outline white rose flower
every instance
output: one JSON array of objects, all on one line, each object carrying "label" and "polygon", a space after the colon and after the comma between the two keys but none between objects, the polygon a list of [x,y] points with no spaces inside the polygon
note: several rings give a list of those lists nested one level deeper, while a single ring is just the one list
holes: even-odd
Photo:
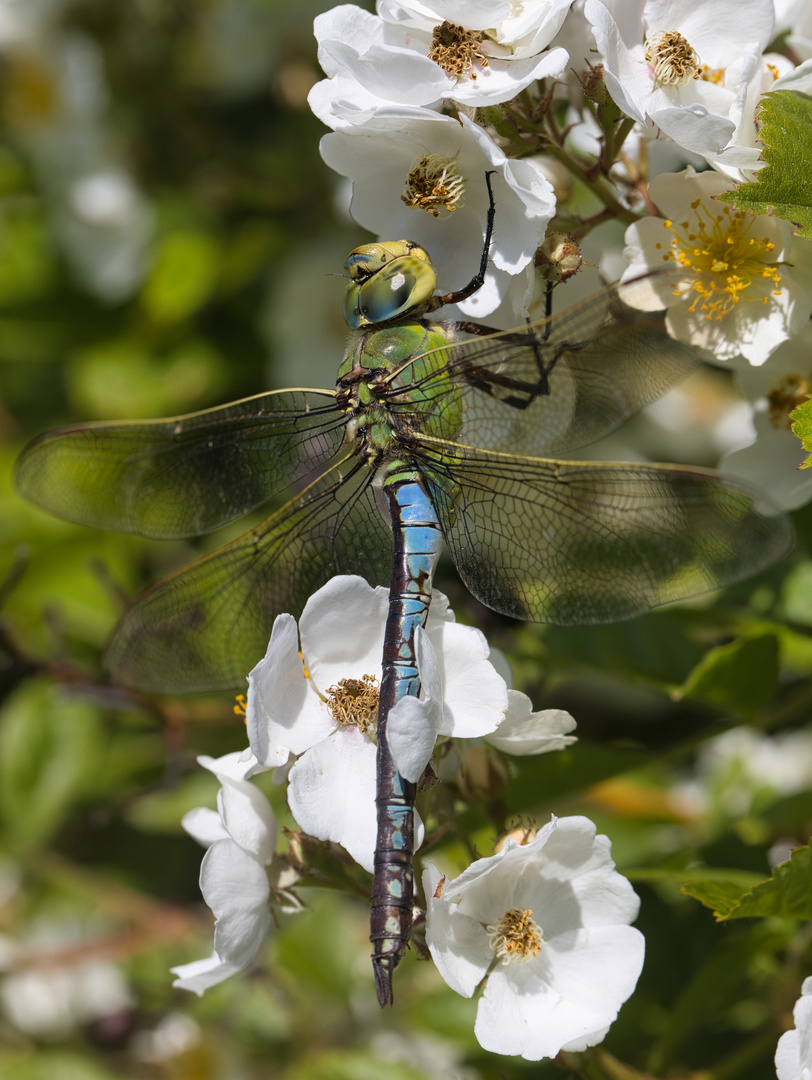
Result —
[{"label": "white rose flower", "polygon": [[595,826],[583,816],[553,819],[527,844],[519,845],[509,839],[496,855],[478,860],[454,880],[448,880],[430,863],[422,876],[427,900],[427,942],[442,977],[456,992],[468,998],[487,977],[477,1012],[475,1034],[482,1047],[496,1054],[519,1055],[531,1061],[554,1056],[561,1050],[582,1050],[601,1041],[635,986],[643,964],[644,939],[630,924],[638,914],[639,902],[628,881],[614,870],[608,838],[596,835]]},{"label": "white rose flower", "polygon": [[[309,598],[298,624],[289,614],[276,618],[266,657],[250,672],[247,705],[247,729],[257,759],[267,767],[283,764],[290,753],[300,755],[290,771],[288,801],[299,826],[314,837],[339,843],[371,873],[376,837],[375,788],[375,727],[388,597],[386,588],[373,588],[358,576],[337,576]],[[421,698],[406,698],[395,706],[388,719],[388,741],[394,761],[406,779],[418,780],[428,762],[438,734],[475,738],[493,731],[507,711],[507,685],[489,661],[487,641],[478,629],[457,625],[444,595],[434,592],[425,631],[417,635],[418,666],[422,685]]]},{"label": "white rose flower", "polygon": [[219,814],[204,809],[193,811],[183,818],[184,827],[199,842],[208,847],[201,866],[200,885],[204,899],[215,915],[214,948],[210,957],[173,968],[178,977],[172,985],[201,995],[205,990],[243,969],[251,962],[271,927],[272,918],[269,907],[270,891],[268,868],[273,858],[277,832],[276,820],[267,798],[247,779],[259,770],[256,760],[251,755],[233,753],[216,760],[202,755],[198,762],[217,776],[222,785],[218,795]]},{"label": "white rose flower", "polygon": [[779,1040],[775,1056],[777,1080],[812,1080],[812,977],[805,978],[802,988],[802,995],[796,1003],[793,1012],[795,1029],[785,1032]]},{"label": "white rose flower", "polygon": [[652,310],[667,309],[666,324],[672,337],[710,350],[719,360],[730,360],[740,353],[753,365],[761,365],[777,347],[807,324],[812,308],[812,293],[804,250],[809,242],[792,239],[792,226],[775,216],[751,214],[712,200],[714,195],[729,189],[730,182],[715,172],[696,173],[689,167],[679,174],[659,174],[650,185],[651,198],[664,217],[644,217],[627,229],[625,257],[629,265],[620,280],[627,281],[657,270],[671,270],[666,274],[655,274],[636,288],[631,303]]},{"label": "white rose flower", "polygon": [[585,11],[604,62],[604,75],[609,92],[622,111],[652,131],[655,126],[685,149],[707,156],[718,155],[729,143],[740,119],[746,87],[760,67],[762,53],[772,36],[774,17],[772,0],[672,0],[587,0]]},{"label": "white rose flower", "polygon": [[[317,17],[313,26],[319,45],[319,62],[330,79],[354,80],[362,93],[399,105],[433,107],[448,99],[473,108],[511,100],[536,79],[559,76],[565,69],[569,55],[561,47],[544,52],[559,29],[573,0],[539,0],[533,3],[510,0],[401,0],[379,0],[377,16],[352,5],[341,5]],[[328,86],[318,94],[331,94]]]},{"label": "white rose flower", "polygon": [[483,129],[462,115],[460,121],[425,110],[390,107],[376,111],[367,123],[331,133],[322,138],[321,153],[327,165],[353,181],[351,212],[356,221],[383,240],[410,239],[425,247],[432,259],[443,292],[464,288],[479,268],[489,203],[485,179],[486,171],[495,170],[492,182],[498,217],[484,286],[458,306],[469,317],[482,318],[498,308],[512,280],[530,264],[555,210],[555,196],[549,180],[534,161],[509,159]]}]

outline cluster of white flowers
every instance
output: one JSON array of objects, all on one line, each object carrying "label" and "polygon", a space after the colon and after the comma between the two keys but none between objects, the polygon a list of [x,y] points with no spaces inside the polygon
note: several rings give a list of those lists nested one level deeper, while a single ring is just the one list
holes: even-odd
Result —
[{"label": "cluster of white flowers", "polygon": [[[743,391],[761,414],[781,415],[809,393],[808,337],[812,298],[811,247],[777,216],[753,216],[714,200],[736,182],[754,179],[761,167],[757,113],[763,95],[783,88],[812,91],[812,32],[809,21],[778,25],[772,0],[538,0],[377,0],[377,15],[345,4],[315,19],[320,61],[327,77],[310,91],[310,108],[331,129],[320,145],[325,163],[352,183],[351,214],[381,239],[410,238],[430,250],[442,293],[463,288],[479,265],[488,207],[485,173],[492,172],[497,222],[484,286],[460,304],[461,312],[505,327],[530,312],[538,273],[561,255],[574,267],[572,246],[555,239],[540,251],[547,232],[568,233],[581,244],[604,225],[601,267],[611,266],[625,226],[624,281],[664,269],[636,291],[635,304],[667,313],[668,332],[742,373]],[[304,833],[337,844],[371,872],[375,842],[375,725],[387,596],[358,578],[336,578],[310,599],[298,623],[289,614],[277,618],[266,657],[250,674],[246,714],[250,751],[202,764],[220,778],[219,814],[200,810],[184,821],[189,832],[207,846],[200,886],[217,919],[212,957],[177,969],[179,986],[201,992],[250,962],[271,926],[270,906],[285,910],[285,892],[273,872],[276,828],[270,806],[250,778],[262,770],[286,769],[288,805]],[[639,902],[610,859],[610,843],[583,817],[555,819],[521,844],[510,841],[451,880],[429,864],[424,873],[427,943],[441,976],[465,997],[481,989],[475,1034],[485,1049],[535,1059],[598,1044],[636,984],[643,961],[643,938],[632,926]],[[422,695],[399,702],[388,719],[388,740],[397,769],[411,782],[422,778],[439,739],[486,739],[506,753],[539,753],[567,746],[574,721],[564,712],[533,713],[528,699],[509,688],[479,631],[457,625],[444,597],[435,594],[426,628],[416,636]],[[762,478],[787,505],[799,505],[810,493],[793,479],[777,485],[766,474],[780,456],[766,455]],[[788,30],[793,56],[765,53],[779,30]],[[782,467],[792,438],[783,426]],[[415,818],[415,838],[421,844],[424,826]],[[731,453],[729,470],[743,467]]]},{"label": "cluster of white flowers", "polygon": [[[291,811],[304,833],[342,846],[361,866],[372,872],[376,823],[374,725],[388,595],[357,576],[336,577],[309,599],[298,623],[288,614],[277,617],[265,659],[250,673],[246,712],[250,750],[199,762],[221,781],[217,810],[197,809],[184,817],[184,828],[207,849],[201,868],[201,890],[216,919],[212,956],[175,968],[177,987],[200,993],[245,967],[253,959],[273,924],[271,909],[293,912],[297,905],[274,861],[278,828],[269,802],[252,780],[258,773],[289,765],[287,795]],[[599,1043],[636,982],[643,963],[643,936],[628,925],[636,916],[639,902],[627,882],[614,869],[607,842],[584,817],[554,819],[536,835],[507,840],[496,856],[478,861],[451,883],[429,863],[425,873],[428,944],[442,977],[458,992],[469,997],[485,981],[475,1034],[485,1048],[535,1059]],[[421,776],[439,739],[486,738],[508,754],[534,754],[563,749],[574,741],[572,717],[558,709],[534,713],[528,697],[510,688],[489,658],[489,646],[480,631],[457,624],[444,596],[435,592],[418,656],[423,693],[396,706],[389,718],[393,754],[406,775]],[[418,847],[423,831],[418,819],[415,830]]]},{"label": "cluster of white flowers", "polygon": [[[742,371],[756,365],[766,368],[755,388],[743,373],[741,391],[751,404],[755,425],[740,427],[739,445],[758,440],[758,450],[733,452],[722,467],[735,476],[749,470],[757,453],[761,460],[760,476],[789,509],[807,500],[812,488],[793,474],[802,457],[786,415],[807,394],[811,373],[803,349],[787,351],[809,323],[812,301],[812,246],[780,218],[737,211],[713,198],[740,181],[754,180],[762,166],[757,113],[764,95],[783,89],[812,91],[812,51],[807,4],[773,6],[773,0],[590,0],[535,0],[465,3],[448,0],[378,0],[376,15],[345,4],[315,19],[320,61],[327,76],[310,91],[312,111],[332,130],[320,144],[324,161],[352,183],[351,214],[381,239],[409,237],[430,250],[443,292],[463,287],[476,269],[486,213],[485,170],[493,170],[498,222],[485,286],[459,306],[464,313],[500,326],[514,325],[532,309],[538,249],[547,229],[573,232],[587,255],[600,235],[594,256],[604,271],[620,262],[619,233],[590,231],[613,217],[627,226],[623,281],[666,267],[674,273],[654,277],[634,302],[667,310],[668,332]],[[605,161],[609,145],[598,105],[607,93],[627,121]],[[585,183],[604,205],[593,217],[582,216]],[[783,53],[765,51],[789,31]]]}]

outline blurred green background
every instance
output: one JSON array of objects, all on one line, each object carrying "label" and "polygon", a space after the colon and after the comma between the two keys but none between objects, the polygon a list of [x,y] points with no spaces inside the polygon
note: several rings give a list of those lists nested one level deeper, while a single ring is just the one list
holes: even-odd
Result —
[{"label": "blurred green background", "polygon": [[[243,748],[246,736],[228,698],[146,699],[107,685],[100,668],[104,641],[125,603],[153,581],[242,528],[200,543],[162,544],[100,533],[59,522],[22,503],[11,490],[11,464],[28,437],[71,421],[172,415],[284,386],[331,386],[344,343],[341,267],[348,250],[367,238],[346,216],[347,193],[317,155],[322,126],[307,111],[306,92],[319,77],[311,21],[327,4],[308,0],[8,0],[0,5],[0,1007],[0,1079],[101,1080],[108,1077],[319,1080],[588,1076],[632,1079],[641,1073],[615,1071],[615,1057],[652,1076],[686,1075],[712,1061],[726,1063],[714,1076],[763,1077],[810,963],[810,937],[795,920],[779,918],[716,926],[709,911],[678,892],[678,874],[693,864],[768,876],[771,853],[807,840],[812,819],[812,759],[789,786],[781,773],[746,769],[771,744],[761,735],[715,758],[696,756],[706,738],[742,722],[802,739],[785,753],[806,763],[812,668],[812,564],[808,560],[809,514],[797,513],[800,541],[796,559],[725,595],[618,627],[559,631],[514,626],[477,606],[449,570],[440,581],[462,620],[475,622],[512,657],[517,682],[537,704],[571,708],[583,741],[567,753],[506,764],[480,747],[471,749],[455,780],[461,824],[484,855],[509,821],[585,812],[613,839],[616,858],[641,893],[649,956],[641,984],[600,1052],[584,1063],[503,1061],[478,1049],[472,1033],[475,1005],[447,991],[430,965],[409,958],[397,973],[395,1009],[380,1013],[371,984],[366,906],[337,892],[304,890],[311,912],[285,917],[253,968],[198,999],[172,989],[168,967],[209,954],[212,924],[196,884],[202,852],[182,831],[179,818],[196,805],[214,806],[217,783],[194,759]],[[453,874],[465,864],[464,852],[452,845],[432,856]],[[283,823],[292,828],[282,786],[264,785]]]}]

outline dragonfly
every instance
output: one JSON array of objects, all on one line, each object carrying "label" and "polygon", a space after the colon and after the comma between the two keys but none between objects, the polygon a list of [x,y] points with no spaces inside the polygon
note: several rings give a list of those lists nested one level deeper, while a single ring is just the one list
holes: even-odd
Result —
[{"label": "dragonfly", "polygon": [[356,574],[390,587],[377,722],[377,842],[371,904],[372,960],[379,1002],[392,1003],[392,974],[408,948],[413,912],[413,809],[417,787],[397,773],[387,742],[387,716],[398,699],[421,691],[414,636],[427,619],[434,568],[445,546],[466,586],[484,605],[513,618],[565,625],[604,623],[632,618],[662,604],[710,591],[753,574],[787,553],[793,538],[787,520],[761,493],[710,471],[663,464],[569,461],[558,456],[597,441],[696,369],[703,355],[668,336],[662,315],[633,307],[620,286],[560,314],[505,332],[434,315],[480,289],[487,269],[494,217],[491,197],[480,268],[465,288],[442,295],[427,251],[409,241],[364,245],[350,253],[344,312],[351,334],[334,389],[278,390],[174,419],[75,425],[35,438],[17,460],[16,485],[26,499],[73,522],[165,540],[203,535],[262,507],[271,511],[261,524],[148,590],[123,614],[108,646],[106,664],[116,683],[157,693],[237,688],[265,652],[273,620],[280,612],[300,613],[308,596],[335,574]]}]

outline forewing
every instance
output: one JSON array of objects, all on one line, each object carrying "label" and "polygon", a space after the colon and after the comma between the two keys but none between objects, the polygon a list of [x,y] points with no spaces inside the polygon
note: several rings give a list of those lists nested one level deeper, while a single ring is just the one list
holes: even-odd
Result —
[{"label": "forewing", "polygon": [[487,606],[516,618],[566,625],[612,622],[634,617],[662,604],[713,590],[751,575],[786,554],[792,543],[792,530],[786,518],[759,493],[710,472],[673,466],[606,463],[581,463],[519,458],[425,441],[421,445],[421,464],[454,562],[469,591]]},{"label": "forewing", "polygon": [[641,310],[621,301],[634,299],[636,288],[633,282],[599,294],[545,322],[486,338],[473,338],[453,344],[447,366],[422,384],[420,391],[441,406],[444,396],[456,391],[462,395],[463,426],[454,437],[461,444],[534,457],[556,455],[590,444],[613,431],[641,408],[655,400],[694,371],[705,353],[674,340],[666,333],[663,313]]},{"label": "forewing", "polygon": [[392,557],[392,531],[376,506],[370,469],[347,462],[348,474],[336,468],[312,490],[270,517],[260,527],[216,551],[147,591],[121,619],[108,647],[106,664],[117,684],[158,692],[204,691],[242,687],[251,668],[264,656],[275,616],[286,611],[298,617],[308,597],[335,574],[362,574],[373,586],[390,582]]},{"label": "forewing", "polygon": [[207,533],[261,505],[290,485],[305,478],[336,453],[344,436],[344,417],[330,392],[294,390],[259,395],[221,407],[171,419],[76,425],[41,436],[27,446],[16,464],[16,487],[25,498],[60,517],[83,524],[161,539],[181,538]]}]

